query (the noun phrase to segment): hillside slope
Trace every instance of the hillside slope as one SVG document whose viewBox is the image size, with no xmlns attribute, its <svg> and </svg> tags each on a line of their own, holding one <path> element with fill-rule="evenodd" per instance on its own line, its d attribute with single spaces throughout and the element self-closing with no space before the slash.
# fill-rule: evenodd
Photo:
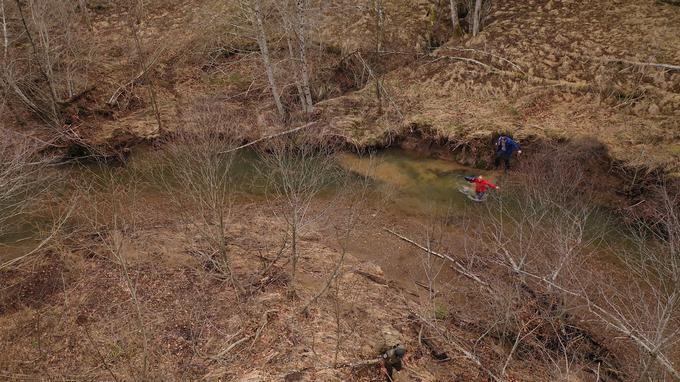
<svg viewBox="0 0 680 382">
<path fill-rule="evenodd" d="M 385 145 L 396 136 L 416 130 L 470 149 L 467 155 L 488 160 L 488 150 L 474 151 L 502 130 L 515 134 L 521 140 L 545 139 L 558 140 L 590 135 L 606 144 L 613 158 L 631 166 L 677 172 L 680 152 L 680 71 L 672 68 L 680 64 L 680 7 L 650 0 L 560 1 L 535 0 L 495 2 L 485 17 L 484 28 L 478 37 L 452 32 L 447 2 L 384 0 L 380 52 L 376 54 L 375 14 L 369 4 L 342 1 L 309 3 L 309 59 L 312 75 L 312 94 L 318 107 L 314 118 L 324 122 L 347 141 L 357 145 Z M 130 34 L 130 9 L 105 1 L 91 7 L 92 29 L 81 28 L 91 43 L 93 65 L 87 67 L 90 85 L 64 112 L 66 127 L 86 144 L 110 152 L 161 135 L 149 97 L 150 89 L 155 89 L 164 132 L 192 122 L 195 105 L 216 99 L 227 112 L 239 119 L 247 136 L 257 138 L 278 124 L 247 10 L 239 2 L 199 1 L 153 1 L 146 4 L 139 28 L 140 42 L 149 67 L 147 76 L 140 74 L 134 41 Z M 305 119 L 297 110 L 291 63 L 274 4 L 265 18 L 272 54 L 276 59 L 274 75 L 282 86 L 284 104 L 291 112 L 289 124 Z M 31 116 L 13 109 L 12 119 L 25 125 Z M 376 77 L 381 78 L 381 101 L 376 100 Z M 647 64 L 668 64 L 662 67 Z"/>
<path fill-rule="evenodd" d="M 431 53 L 418 55 L 414 61 L 385 75 L 383 84 L 394 103 L 389 117 L 377 117 L 375 110 L 375 92 L 372 87 L 323 103 L 329 122 L 342 130 L 357 129 L 356 139 L 380 139 L 388 131 L 397 131 L 404 126 L 425 127 L 433 131 L 436 138 L 446 138 L 457 142 L 481 139 L 489 143 L 492 135 L 505 130 L 524 140 L 540 138 L 554 140 L 591 136 L 605 143 L 615 158 L 631 164 L 677 171 L 680 157 L 680 72 L 636 63 L 665 63 L 678 65 L 680 58 L 680 8 L 649 1 L 610 1 L 590 2 L 566 1 L 507 1 L 493 6 L 485 28 L 477 38 L 454 37 Z M 384 53 L 388 60 L 396 54 Z"/>
</svg>

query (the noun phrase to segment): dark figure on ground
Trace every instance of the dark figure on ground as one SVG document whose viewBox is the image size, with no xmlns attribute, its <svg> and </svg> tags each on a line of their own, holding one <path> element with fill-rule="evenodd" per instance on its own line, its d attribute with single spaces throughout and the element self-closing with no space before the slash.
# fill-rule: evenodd
<svg viewBox="0 0 680 382">
<path fill-rule="evenodd" d="M 504 163 L 506 173 L 510 168 L 510 159 L 515 151 L 519 154 L 523 153 L 522 152 L 519 145 L 511 138 L 505 135 L 501 135 L 498 139 L 495 145 L 496 146 L 495 165 L 497 169 L 501 161 L 505 162 Z"/>
<path fill-rule="evenodd" d="M 393 372 L 395 370 L 400 371 L 402 368 L 402 359 L 406 353 L 406 349 L 401 345 L 397 345 L 382 354 L 383 364 L 386 370 L 387 378 L 387 382 L 392 382 Z"/>
<path fill-rule="evenodd" d="M 465 180 L 471 183 L 475 184 L 475 192 L 477 201 L 483 201 L 485 196 L 489 188 L 492 188 L 497 190 L 501 188 L 486 180 L 481 176 L 476 177 L 466 176 Z"/>
</svg>

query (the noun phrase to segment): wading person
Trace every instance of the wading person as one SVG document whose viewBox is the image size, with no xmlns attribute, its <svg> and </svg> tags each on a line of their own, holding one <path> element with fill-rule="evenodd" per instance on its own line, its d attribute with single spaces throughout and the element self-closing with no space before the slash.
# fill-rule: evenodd
<svg viewBox="0 0 680 382">
<path fill-rule="evenodd" d="M 505 169 L 506 173 L 510 168 L 510 161 L 512 154 L 516 151 L 519 155 L 522 152 L 519 145 L 511 138 L 505 135 L 501 135 L 496 142 L 495 147 L 496 145 L 495 166 L 497 169 L 501 162 L 504 162 Z"/>
<path fill-rule="evenodd" d="M 382 354 L 383 363 L 384 369 L 385 367 L 388 382 L 393 382 L 393 371 L 395 370 L 400 371 L 402 368 L 402 360 L 406 353 L 406 349 L 401 345 L 396 345 Z"/>
<path fill-rule="evenodd" d="M 481 176 L 476 177 L 466 176 L 465 180 L 475 185 L 475 196 L 477 201 L 481 201 L 485 198 L 487 190 L 490 188 L 497 190 L 501 188 L 490 182 L 485 179 Z"/>
</svg>

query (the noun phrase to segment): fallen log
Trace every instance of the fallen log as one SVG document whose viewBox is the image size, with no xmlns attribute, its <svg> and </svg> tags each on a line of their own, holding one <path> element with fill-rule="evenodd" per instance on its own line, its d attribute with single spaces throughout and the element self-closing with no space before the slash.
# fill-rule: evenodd
<svg viewBox="0 0 680 382">
<path fill-rule="evenodd" d="M 427 337 L 421 337 L 421 341 L 424 346 L 430 350 L 430 353 L 435 360 L 440 361 L 446 361 L 450 360 L 450 359 L 446 352 L 442 351 L 438 348 L 433 340 Z"/>
<path fill-rule="evenodd" d="M 89 93 L 96 89 L 96 85 L 91 85 L 79 93 L 74 95 L 68 99 L 64 101 L 58 101 L 59 105 L 63 107 L 67 107 L 76 102 Z"/>
<path fill-rule="evenodd" d="M 355 270 L 354 273 L 355 273 L 362 276 L 375 283 L 382 285 L 387 286 L 388 284 L 387 280 L 377 275 L 372 274 L 364 271 L 359 270 Z"/>
<path fill-rule="evenodd" d="M 376 358 L 374 359 L 364 360 L 351 363 L 346 363 L 335 365 L 335 368 L 350 368 L 354 369 L 363 368 L 376 365 L 381 363 L 382 362 L 382 358 Z"/>
<path fill-rule="evenodd" d="M 612 58 L 594 58 L 597 60 L 602 62 L 615 63 L 625 64 L 634 66 L 647 67 L 652 67 L 672 71 L 680 71 L 680 66 L 676 65 L 660 63 L 631 61 L 631 60 Z M 679 1 L 676 5 L 680 3 Z"/>
<path fill-rule="evenodd" d="M 384 230 L 391 234 L 412 245 L 430 254 L 453 263 L 452 269 L 471 279 L 481 285 L 485 287 L 488 291 L 492 293 L 493 291 L 488 283 L 484 281 L 476 275 L 465 268 L 460 262 L 453 258 L 447 255 L 436 252 L 419 244 L 416 242 L 392 230 L 385 227 Z"/>
<path fill-rule="evenodd" d="M 414 281 L 414 283 L 418 286 L 427 290 L 433 294 L 433 295 L 437 296 L 440 292 L 432 288 L 426 284 L 419 281 Z"/>
<path fill-rule="evenodd" d="M 296 132 L 316 124 L 316 122 L 311 122 L 304 125 L 282 132 L 260 138 L 232 149 L 226 150 L 219 153 L 221 154 L 225 154 L 233 152 L 253 145 L 263 141 L 275 138 Z"/>
</svg>

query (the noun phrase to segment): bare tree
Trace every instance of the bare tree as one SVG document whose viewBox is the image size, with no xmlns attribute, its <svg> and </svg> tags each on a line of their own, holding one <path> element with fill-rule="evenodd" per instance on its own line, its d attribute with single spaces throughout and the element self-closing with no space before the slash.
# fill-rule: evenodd
<svg viewBox="0 0 680 382">
<path fill-rule="evenodd" d="M 59 204 L 50 203 L 59 182 L 49 165 L 52 159 L 41 154 L 42 144 L 16 133 L 0 128 L 0 261 L 0 270 L 18 267 L 27 263 L 38 254 L 44 253 L 44 249 L 58 244 L 59 239 L 65 239 L 64 227 L 76 206 L 76 197 L 61 199 Z M 17 228 L 29 223 L 33 232 L 27 237 L 22 236 L 18 242 L 4 242 L 6 238 L 17 234 Z M 3 249 L 6 244 L 14 248 L 8 260 Z M 36 215 L 49 224 L 36 223 Z"/>
<path fill-rule="evenodd" d="M 143 0 L 129 0 L 128 5 L 128 23 L 134 42 L 138 57 L 137 62 L 141 75 L 147 84 L 148 92 L 154 114 L 158 127 L 159 133 L 162 133 L 163 126 L 155 88 L 151 77 L 149 73 L 151 64 L 147 57 L 140 33 L 140 29 L 142 25 L 145 16 Z"/>
<path fill-rule="evenodd" d="M 235 147 L 240 135 L 232 118 L 217 100 L 198 100 L 191 114 L 191 122 L 187 128 L 169 135 L 167 144 L 163 152 L 164 167 L 160 176 L 168 194 L 190 222 L 194 220 L 193 212 L 197 210 L 200 220 L 196 226 L 208 249 L 199 248 L 195 251 L 203 260 L 206 267 L 227 278 L 238 292 L 241 288 L 235 277 L 229 260 L 228 243 L 226 236 L 230 216 L 233 191 L 232 166 L 236 152 L 223 153 L 224 150 Z"/>
<path fill-rule="evenodd" d="M 474 12 L 473 17 L 473 36 L 477 36 L 478 35 L 481 28 L 482 16 L 482 4 L 483 0 L 475 0 Z"/>
<path fill-rule="evenodd" d="M 89 11 L 87 7 L 86 0 L 78 0 L 79 7 L 82 14 L 89 29 L 92 29 L 92 23 Z"/>
<path fill-rule="evenodd" d="M 299 72 L 297 55 L 293 43 L 295 29 L 293 25 L 293 18 L 290 11 L 288 2 L 278 2 L 278 8 L 282 18 L 282 23 L 284 28 L 286 39 L 289 56 L 292 63 L 292 71 L 295 73 Z M 296 77 L 294 81 L 299 99 L 301 108 L 307 113 L 310 113 L 307 109 L 307 102 L 300 79 Z"/>
<path fill-rule="evenodd" d="M 342 268 L 352 240 L 358 228 L 359 217 L 362 211 L 366 206 L 367 199 L 369 195 L 371 182 L 371 174 L 373 170 L 373 159 L 370 157 L 369 171 L 365 172 L 357 179 L 353 173 L 346 171 L 342 174 L 342 180 L 340 184 L 338 203 L 339 208 L 333 211 L 333 221 L 332 223 L 336 241 L 340 250 L 340 256 L 333 270 L 324 285 L 315 296 L 311 298 L 307 304 L 303 307 L 302 312 L 306 313 L 310 307 L 332 287 L 334 281 L 341 276 Z M 339 287 L 336 285 L 336 292 Z"/>
<path fill-rule="evenodd" d="M 375 47 L 376 53 L 382 52 L 383 48 L 384 35 L 385 25 L 385 13 L 383 4 L 383 0 L 373 0 L 373 14 L 375 26 Z"/>
<path fill-rule="evenodd" d="M 491 224 L 481 224 L 482 242 L 494 243 L 485 250 L 497 254 L 497 261 L 510 269 L 520 284 L 532 295 L 544 297 L 532 297 L 537 303 L 543 300 L 541 311 L 549 313 L 540 319 L 555 328 L 554 337 L 561 341 L 566 339 L 563 334 L 569 326 L 566 313 L 586 306 L 591 314 L 612 331 L 609 336 L 625 335 L 639 351 L 639 367 L 632 369 L 642 377 L 657 380 L 680 377 L 679 373 L 668 355 L 673 353 L 680 338 L 680 318 L 677 314 L 677 300 L 680 290 L 676 281 L 680 279 L 679 266 L 675 263 L 678 257 L 680 222 L 678 208 L 680 196 L 665 189 L 659 192 L 660 207 L 656 213 L 654 226 L 641 225 L 631 240 L 638 245 L 636 251 L 616 249 L 611 252 L 621 253 L 621 263 L 626 265 L 625 272 L 599 272 L 589 255 L 603 239 L 603 231 L 593 226 L 594 203 L 588 196 L 588 190 L 594 187 L 585 171 L 584 163 L 593 164 L 593 160 L 583 161 L 584 152 L 570 158 L 558 150 L 548 149 L 549 157 L 538 156 L 538 160 L 522 169 L 527 172 L 530 188 L 522 188 L 514 197 L 515 201 L 509 209 L 500 200 L 491 211 Z M 543 166 L 550 166 L 551 171 L 544 171 Z"/>
<path fill-rule="evenodd" d="M 46 163 L 37 155 L 39 147 L 35 144 L 20 136 L 4 129 L 0 129 L 0 235 L 4 234 L 9 226 L 9 222 L 21 216 L 29 205 L 49 186 L 50 178 L 44 172 Z"/>
<path fill-rule="evenodd" d="M 83 204 L 79 206 L 80 218 L 89 225 L 87 233 L 97 238 L 99 244 L 94 250 L 99 253 L 102 257 L 111 261 L 118 267 L 122 281 L 130 296 L 130 301 L 133 311 L 133 317 L 134 333 L 138 333 L 141 344 L 141 349 L 139 353 L 141 365 L 136 364 L 136 358 L 129 361 L 131 379 L 149 380 L 149 368 L 151 363 L 153 336 L 145 316 L 144 300 L 138 291 L 135 274 L 131 268 L 127 256 L 127 249 L 131 242 L 130 233 L 136 231 L 140 214 L 135 205 L 141 202 L 139 193 L 140 185 L 139 173 L 132 171 L 107 167 L 101 167 L 94 171 L 86 169 L 89 175 L 85 180 L 74 178 L 74 189 L 82 196 Z"/>
<path fill-rule="evenodd" d="M 312 138 L 312 132 L 285 135 L 279 138 L 270 140 L 260 151 L 262 165 L 260 169 L 261 174 L 266 178 L 268 194 L 272 197 L 272 204 L 276 209 L 278 215 L 285 221 L 291 245 L 291 254 L 290 259 L 292 266 L 291 271 L 290 294 L 295 296 L 295 279 L 297 270 L 298 256 L 299 236 L 310 223 L 321 215 L 312 213 L 312 203 L 323 190 L 332 183 L 337 173 L 337 164 L 334 159 L 334 150 L 329 144 Z"/>
<path fill-rule="evenodd" d="M 383 48 L 384 30 L 384 10 L 382 0 L 373 0 L 373 13 L 375 24 L 375 54 L 378 58 Z M 382 114 L 383 107 L 381 81 L 382 76 L 378 74 L 375 79 L 375 87 L 376 97 L 378 104 L 378 113 Z"/>
<path fill-rule="evenodd" d="M 15 1 L 10 15 L 7 1 L 2 3 L 4 44 L 3 55 L 4 60 L 2 82 L 8 95 L 12 94 L 15 98 L 49 125 L 58 129 L 62 128 L 64 109 L 90 89 L 89 69 L 92 63 L 92 53 L 94 49 L 94 43 L 91 38 L 80 30 L 80 21 L 77 15 L 75 2 L 63 0 L 32 0 L 27 2 Z M 9 37 L 11 31 L 18 31 L 13 39 Z M 17 25 L 11 25 L 14 19 Z"/>
<path fill-rule="evenodd" d="M 0 0 L 0 19 L 2 24 L 3 36 L 3 65 L 7 64 L 9 44 L 9 36 L 7 26 L 7 21 L 5 7 L 5 0 Z"/>
<path fill-rule="evenodd" d="M 458 0 L 450 0 L 450 9 L 451 15 L 452 29 L 455 34 L 458 31 L 460 23 L 458 15 Z"/>
<path fill-rule="evenodd" d="M 313 113 L 313 101 L 311 96 L 310 77 L 307 55 L 307 18 L 306 14 L 307 0 L 296 0 L 296 34 L 298 42 L 298 50 L 300 57 L 300 67 L 302 79 L 302 88 L 306 102 L 306 109 L 307 113 Z"/>
<path fill-rule="evenodd" d="M 257 36 L 257 40 L 265 69 L 274 101 L 280 118 L 285 119 L 285 110 L 282 103 L 279 89 L 274 74 L 274 69 L 269 50 L 266 32 L 265 33 L 264 17 L 261 4 L 261 0 L 249 0 L 249 12 L 251 13 L 252 21 L 256 29 Z"/>
<path fill-rule="evenodd" d="M 50 47 L 51 42 L 48 25 L 46 3 L 39 3 L 35 1 L 28 2 L 32 15 L 32 19 L 38 32 L 39 37 L 38 41 L 36 41 L 28 24 L 26 18 L 22 4 L 17 0 L 16 3 L 24 30 L 29 41 L 32 50 L 35 57 L 38 62 L 38 66 L 40 73 L 47 84 L 49 97 L 49 115 L 48 119 L 56 126 L 60 125 L 61 121 L 61 116 L 58 107 L 58 99 L 53 71 L 52 53 Z"/>
<path fill-rule="evenodd" d="M 639 355 L 635 369 L 638 380 L 666 380 L 670 377 L 679 380 L 680 375 L 674 362 L 669 355 L 677 352 L 680 335 L 680 245 L 680 192 L 672 192 L 669 186 L 662 186 L 656 192 L 658 201 L 652 224 L 641 224 L 631 227 L 633 246 L 627 246 L 628 250 L 616 250 L 621 262 L 625 267 L 625 272 L 609 276 L 598 276 L 602 281 L 595 292 L 582 290 L 588 297 L 590 310 L 609 327 L 629 337 L 639 350 Z M 624 276 L 623 282 L 619 279 Z"/>
<path fill-rule="evenodd" d="M 439 277 L 444 269 L 446 262 L 433 254 L 443 245 L 445 223 L 447 219 L 447 214 L 442 212 L 435 207 L 430 207 L 426 223 L 423 224 L 422 233 L 424 246 L 426 250 L 421 252 L 420 257 L 421 268 L 418 273 L 413 275 L 415 284 L 426 289 L 426 293 L 424 304 L 425 310 L 421 315 L 432 322 L 445 319 L 447 309 L 446 305 L 436 303 L 439 292 Z M 421 334 L 423 328 L 421 325 Z M 422 282 L 417 279 L 422 279 Z"/>
</svg>

